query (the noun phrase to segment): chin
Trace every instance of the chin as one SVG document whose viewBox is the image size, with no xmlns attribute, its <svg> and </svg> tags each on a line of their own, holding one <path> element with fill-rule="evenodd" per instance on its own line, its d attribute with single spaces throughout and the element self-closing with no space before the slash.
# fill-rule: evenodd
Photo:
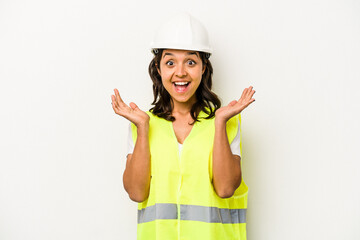
<svg viewBox="0 0 360 240">
<path fill-rule="evenodd" d="M 173 101 L 180 103 L 188 103 L 189 102 L 188 98 L 187 100 L 179 99 L 173 99 Z"/>
<path fill-rule="evenodd" d="M 192 103 L 191 98 L 173 98 L 173 101 L 180 103 L 184 103 L 182 104 L 189 103 L 190 105 L 191 101 Z"/>
</svg>

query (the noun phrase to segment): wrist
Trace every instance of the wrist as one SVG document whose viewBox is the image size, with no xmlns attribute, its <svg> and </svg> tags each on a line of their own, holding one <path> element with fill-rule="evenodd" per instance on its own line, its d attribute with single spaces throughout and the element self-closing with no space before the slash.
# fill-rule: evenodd
<svg viewBox="0 0 360 240">
<path fill-rule="evenodd" d="M 140 133 L 145 133 L 145 132 L 147 133 L 149 129 L 149 122 L 146 122 L 139 124 L 136 126 L 137 128 L 138 135 Z"/>
<path fill-rule="evenodd" d="M 227 128 L 226 127 L 226 123 L 227 121 L 223 119 L 215 119 L 215 130 L 219 130 Z"/>
<path fill-rule="evenodd" d="M 222 118 L 220 117 L 216 117 L 215 115 L 215 126 L 221 126 L 226 125 L 227 119 Z"/>
</svg>

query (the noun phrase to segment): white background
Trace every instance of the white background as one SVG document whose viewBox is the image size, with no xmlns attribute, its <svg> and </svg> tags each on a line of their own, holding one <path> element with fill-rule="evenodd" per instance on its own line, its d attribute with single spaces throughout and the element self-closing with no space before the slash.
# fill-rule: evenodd
<svg viewBox="0 0 360 240">
<path fill-rule="evenodd" d="M 248 232 L 249 240 L 360 239 L 360 183 L 359 169 L 360 123 L 358 90 L 360 83 L 360 2 L 348 0 L 314 0 L 292 1 L 282 0 L 220 1 L 96 1 L 74 0 L 55 1 L 37 0 L 0 0 L 0 240 L 108 240 L 136 238 L 136 204 L 129 199 L 122 186 L 122 173 L 125 166 L 126 144 L 128 121 L 113 113 L 111 105 L 112 90 L 117 87 L 126 102 L 134 101 L 144 110 L 148 110 L 152 101 L 152 86 L 147 70 L 151 57 L 149 43 L 158 25 L 174 13 L 186 11 L 202 21 L 208 30 L 215 50 L 211 58 L 214 69 L 214 90 L 226 104 L 231 100 L 239 98 L 243 89 L 252 85 L 256 91 L 254 103 L 242 113 L 243 176 L 249 187 Z"/>
</svg>

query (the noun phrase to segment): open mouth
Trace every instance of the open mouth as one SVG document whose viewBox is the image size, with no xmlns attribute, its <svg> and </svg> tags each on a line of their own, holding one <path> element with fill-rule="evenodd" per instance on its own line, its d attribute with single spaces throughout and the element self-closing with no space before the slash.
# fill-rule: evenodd
<svg viewBox="0 0 360 240">
<path fill-rule="evenodd" d="M 178 92 L 185 92 L 190 84 L 190 82 L 173 82 L 173 86 L 175 87 L 175 91 Z"/>
</svg>

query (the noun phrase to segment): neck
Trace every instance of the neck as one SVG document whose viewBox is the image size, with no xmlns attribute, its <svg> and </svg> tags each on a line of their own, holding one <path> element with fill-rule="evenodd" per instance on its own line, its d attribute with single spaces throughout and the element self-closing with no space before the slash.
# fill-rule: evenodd
<svg viewBox="0 0 360 240">
<path fill-rule="evenodd" d="M 182 114 L 180 115 L 190 114 L 191 109 L 193 105 L 196 101 L 196 98 L 193 98 L 186 102 L 179 102 L 173 101 L 173 108 L 172 113 L 175 114 Z"/>
</svg>

